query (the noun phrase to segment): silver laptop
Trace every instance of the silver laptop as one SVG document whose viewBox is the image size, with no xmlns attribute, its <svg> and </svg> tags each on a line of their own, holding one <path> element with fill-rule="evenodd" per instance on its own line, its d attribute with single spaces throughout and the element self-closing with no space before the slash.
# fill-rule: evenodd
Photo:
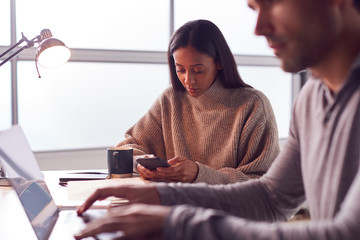
<svg viewBox="0 0 360 240">
<path fill-rule="evenodd" d="M 7 179 L 15 190 L 38 239 L 38 240 L 51 239 L 74 239 L 73 235 L 85 227 L 86 222 L 105 215 L 106 209 L 97 209 L 91 210 L 88 214 L 83 217 L 78 217 L 75 210 L 62 210 L 57 207 L 53 199 L 45 182 L 37 161 L 30 147 L 20 126 L 16 125 L 7 130 L 0 132 L 0 164 L 5 172 Z M 113 233 L 105 233 L 97 236 L 95 239 L 112 239 L 120 235 Z"/>
</svg>

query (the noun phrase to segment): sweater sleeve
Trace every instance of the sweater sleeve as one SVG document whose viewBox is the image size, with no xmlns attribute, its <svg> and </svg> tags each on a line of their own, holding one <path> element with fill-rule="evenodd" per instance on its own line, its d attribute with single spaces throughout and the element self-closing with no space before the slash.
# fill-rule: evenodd
<svg viewBox="0 0 360 240">
<path fill-rule="evenodd" d="M 321 240 L 354 239 L 359 239 L 360 233 L 359 225 L 360 221 L 358 217 L 360 212 L 360 205 L 354 202 L 348 201 L 347 202 L 336 218 L 318 221 L 293 222 L 283 223 L 276 222 L 270 223 L 250 221 L 245 219 L 232 216 L 218 210 L 198 208 L 182 205 L 175 207 L 165 222 L 164 239 L 169 239 L 176 240 L 185 239 L 189 240 L 194 239 L 207 239 L 211 240 L 220 239 L 237 239 L 250 240 L 259 239 L 276 240 L 281 239 L 304 240 L 316 239 Z M 358 201 L 360 190 L 359 181 L 356 182 L 356 190 L 352 194 L 356 194 L 356 201 Z"/>
<path fill-rule="evenodd" d="M 181 239 L 210 239 L 241 239 L 248 240 L 261 239 L 276 240 L 281 239 L 304 240 L 316 239 L 321 240 L 356 239 L 360 239 L 360 218 L 360 206 L 358 203 L 360 199 L 360 174 L 359 171 L 339 211 L 333 218 L 314 221 L 294 222 L 287 222 L 281 223 L 277 221 L 269 222 L 265 222 L 253 221 L 260 219 L 252 218 L 248 219 L 232 216 L 233 212 L 230 214 L 220 210 L 202 208 L 186 205 L 179 205 L 174 208 L 165 221 L 164 232 L 164 239 L 170 239 L 174 240 Z M 235 203 L 231 204 L 243 209 L 243 213 L 246 218 L 246 208 L 253 207 L 252 212 L 258 212 L 259 217 L 262 210 L 262 205 L 254 206 L 250 203 L 245 206 Z M 268 213 L 276 207 L 269 205 L 270 209 L 265 211 Z M 259 204 L 260 200 L 254 199 L 255 203 Z M 287 193 L 294 193 L 297 191 L 291 191 Z M 263 198 L 259 194 L 258 198 Z M 213 201 L 209 199 L 208 202 Z M 295 189 L 297 188 L 295 183 Z"/>
<path fill-rule="evenodd" d="M 270 103 L 266 97 L 259 92 L 256 92 L 254 100 L 249 102 L 246 110 L 241 114 L 246 116 L 245 124 L 238 127 L 242 128 L 238 141 L 238 160 L 239 164 L 236 168 L 226 167 L 219 169 L 215 169 L 201 163 L 197 162 L 199 169 L 198 176 L 194 182 L 205 182 L 209 184 L 224 184 L 244 181 L 262 176 L 270 167 L 279 152 L 279 147 L 278 132 L 275 117 Z"/>
<path fill-rule="evenodd" d="M 162 115 L 161 112 L 161 96 L 158 99 L 144 116 L 129 129 L 125 134 L 125 139 L 116 145 L 118 147 L 132 147 L 135 155 L 153 154 L 162 158 L 166 157 L 164 144 L 164 140 L 162 131 L 161 120 Z"/>
<path fill-rule="evenodd" d="M 164 239 L 267 239 L 325 239 L 357 239 L 360 234 L 359 224 L 360 208 L 358 202 L 360 198 L 360 173 L 356 178 L 339 212 L 332 219 L 295 223 L 279 223 L 293 215 L 304 200 L 305 195 L 301 172 L 300 155 L 295 139 L 289 138 L 283 150 L 267 173 L 259 179 L 238 183 L 225 185 L 187 184 L 157 184 L 163 205 L 176 205 L 165 222 L 164 231 Z"/>
<path fill-rule="evenodd" d="M 288 139 L 283 150 L 265 175 L 258 179 L 231 184 L 217 185 L 209 185 L 204 183 L 190 184 L 173 183 L 171 184 L 160 183 L 156 184 L 158 190 L 161 197 L 161 201 L 163 205 L 169 205 L 188 204 L 195 206 L 214 209 L 221 210 L 236 216 L 258 221 L 266 221 L 271 222 L 288 219 L 296 212 L 299 206 L 303 203 L 305 198 L 301 172 L 300 155 L 296 148 L 293 139 Z"/>
</svg>

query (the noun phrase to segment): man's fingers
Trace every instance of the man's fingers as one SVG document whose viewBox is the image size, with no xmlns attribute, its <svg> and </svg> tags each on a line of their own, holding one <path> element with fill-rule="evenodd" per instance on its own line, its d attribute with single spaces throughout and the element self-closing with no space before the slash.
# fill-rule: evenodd
<svg viewBox="0 0 360 240">
<path fill-rule="evenodd" d="M 119 207 L 109 211 L 107 217 L 95 220 L 86 225 L 86 229 L 75 235 L 75 239 L 80 239 L 92 236 L 95 236 L 101 233 L 110 232 L 118 232 L 120 240 L 121 238 L 132 239 L 153 239 L 149 236 L 159 239 L 161 238 L 163 222 L 165 221 L 166 217 L 170 212 L 171 208 L 167 207 L 142 204 L 135 204 L 133 205 Z"/>
<path fill-rule="evenodd" d="M 103 200 L 110 196 L 114 196 L 115 195 L 118 197 L 123 197 L 117 195 L 121 195 L 120 191 L 121 190 L 113 187 L 108 187 L 110 188 L 101 188 L 96 190 L 77 210 L 77 214 L 80 215 L 84 212 L 91 207 L 92 204 L 98 200 Z"/>
<path fill-rule="evenodd" d="M 75 235 L 75 239 L 80 239 L 92 236 L 94 236 L 101 233 L 110 232 L 115 232 L 119 230 L 120 230 L 121 226 L 120 222 L 116 217 L 112 217 L 108 216 L 105 218 L 101 218 L 87 224 L 86 228 L 79 233 Z"/>
</svg>

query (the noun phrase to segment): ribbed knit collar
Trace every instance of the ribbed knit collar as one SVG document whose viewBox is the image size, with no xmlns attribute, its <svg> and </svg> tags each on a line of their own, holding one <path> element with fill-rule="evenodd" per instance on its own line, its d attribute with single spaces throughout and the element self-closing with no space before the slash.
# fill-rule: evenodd
<svg viewBox="0 0 360 240">
<path fill-rule="evenodd" d="M 212 109 L 218 105 L 222 105 L 225 101 L 226 102 L 230 100 L 226 97 L 226 92 L 227 90 L 223 85 L 220 79 L 218 78 L 217 78 L 207 91 L 202 94 L 202 95 L 198 97 L 194 97 L 190 96 L 187 92 L 187 96 L 190 102 L 196 107 L 203 110 L 210 109 Z"/>
</svg>

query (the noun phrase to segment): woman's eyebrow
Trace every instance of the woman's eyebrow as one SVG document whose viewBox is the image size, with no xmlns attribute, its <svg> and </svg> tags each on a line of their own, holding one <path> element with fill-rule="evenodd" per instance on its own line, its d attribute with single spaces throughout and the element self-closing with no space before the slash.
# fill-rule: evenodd
<svg viewBox="0 0 360 240">
<path fill-rule="evenodd" d="M 199 66 L 203 66 L 205 65 L 200 63 L 199 64 L 189 65 L 192 67 Z M 179 66 L 183 67 L 183 65 L 176 63 L 174 64 L 177 66 Z"/>
</svg>

